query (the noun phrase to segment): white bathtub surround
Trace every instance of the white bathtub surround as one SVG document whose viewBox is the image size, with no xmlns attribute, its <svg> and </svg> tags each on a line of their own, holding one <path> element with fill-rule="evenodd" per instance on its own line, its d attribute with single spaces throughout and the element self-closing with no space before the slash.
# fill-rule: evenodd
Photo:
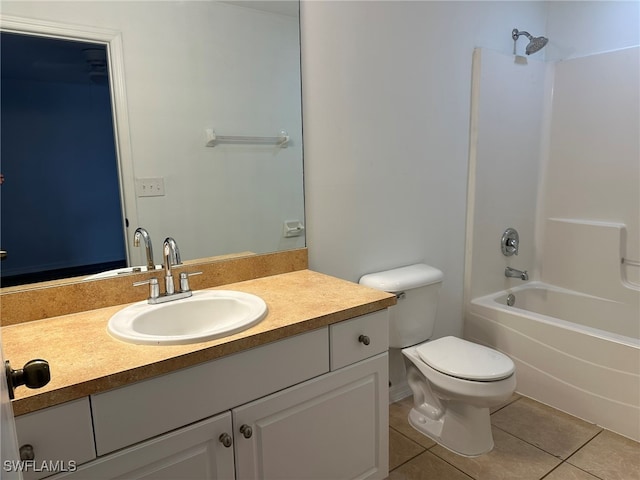
<svg viewBox="0 0 640 480">
<path fill-rule="evenodd" d="M 640 284 L 633 277 L 634 273 L 630 271 L 633 265 L 625 264 L 623 259 L 635 254 L 632 248 L 627 248 L 628 229 L 624 223 L 594 221 L 562 218 L 549 218 L 546 222 L 540 275 L 546 283 L 625 303 L 637 307 L 640 303 Z M 636 316 L 636 326 L 640 328 L 639 316 Z"/>
<path fill-rule="evenodd" d="M 584 331 L 596 336 L 613 339 L 614 341 L 633 346 L 640 346 L 640 326 L 637 320 L 640 316 L 640 307 L 636 304 L 616 301 L 581 293 L 540 282 L 532 282 L 524 286 L 512 289 L 507 292 L 488 296 L 501 305 L 507 306 L 507 294 L 512 295 L 513 308 L 527 311 L 533 314 L 554 318 L 558 323 L 566 328 Z"/>
<path fill-rule="evenodd" d="M 638 36 L 633 47 L 558 62 L 554 64 L 553 94 L 549 133 L 548 158 L 543 166 L 544 176 L 540 185 L 540 207 L 538 211 L 537 228 L 543 237 L 541 262 L 546 269 L 553 263 L 546 260 L 556 249 L 565 249 L 546 234 L 546 228 L 553 228 L 549 235 L 566 234 L 581 240 L 573 247 L 577 250 L 598 244 L 594 237 L 605 234 L 598 229 L 610 224 L 623 225 L 624 229 L 617 244 L 615 238 L 602 238 L 606 243 L 602 244 L 612 255 L 617 254 L 619 258 L 609 260 L 614 264 L 594 266 L 590 272 L 601 272 L 601 267 L 619 270 L 622 258 L 638 263 L 640 259 L 640 144 L 638 137 L 640 128 L 640 51 Z M 640 285 L 640 264 L 625 263 L 622 274 L 629 281 Z M 582 259 L 586 264 L 603 259 L 593 247 Z M 550 219 L 564 219 L 569 224 L 550 226 Z M 600 284 L 595 294 L 608 297 L 616 294 L 609 290 L 604 294 Z M 569 261 L 576 264 L 578 252 L 567 252 Z M 556 283 L 542 271 L 542 280 L 548 283 Z M 577 284 L 568 288 L 582 291 Z M 635 20 L 640 19 L 636 5 Z M 591 284 L 587 292 L 593 292 Z"/>
<path fill-rule="evenodd" d="M 475 49 L 473 59 L 473 78 L 469 189 L 469 202 L 467 216 L 467 250 L 465 278 L 465 298 L 470 299 L 521 284 L 523 280 L 505 277 L 504 271 L 507 266 L 520 270 L 535 271 L 535 246 L 534 239 L 537 197 L 541 150 L 540 140 L 543 130 L 544 103 L 548 66 L 537 58 L 526 58 L 524 64 L 516 62 L 513 56 L 485 49 Z M 519 234 L 519 253 L 506 258 L 501 251 L 501 236 L 507 227 L 515 228 Z M 474 133 L 478 136 L 474 143 Z"/>
<path fill-rule="evenodd" d="M 637 322 L 639 316 L 638 307 L 578 293 L 532 281 L 527 285 L 475 299 L 470 303 L 466 319 L 466 337 L 473 341 L 490 345 L 509 355 L 516 365 L 518 382 L 517 391 L 527 396 L 631 438 L 640 442 L 640 344 Z M 515 306 L 506 306 L 507 293 L 515 294 Z M 603 330 L 603 318 L 614 333 Z"/>
<path fill-rule="evenodd" d="M 535 60 L 515 61 L 513 57 L 482 49 L 474 56 L 474 84 L 472 110 L 467 248 L 465 280 L 465 338 L 502 350 L 517 363 L 518 392 L 636 440 L 640 440 L 640 217 L 640 146 L 637 133 L 640 129 L 640 47 L 636 46 L 540 65 Z M 498 241 L 505 227 L 515 227 L 520 233 L 521 255 L 505 258 L 499 252 Z M 531 282 L 499 278 L 505 266 L 529 270 Z M 566 37 L 557 40 L 549 29 L 550 51 L 561 47 Z M 510 113 L 527 118 L 528 130 L 519 122 L 508 123 Z M 506 306 L 506 295 L 515 294 L 515 306 Z"/>
</svg>

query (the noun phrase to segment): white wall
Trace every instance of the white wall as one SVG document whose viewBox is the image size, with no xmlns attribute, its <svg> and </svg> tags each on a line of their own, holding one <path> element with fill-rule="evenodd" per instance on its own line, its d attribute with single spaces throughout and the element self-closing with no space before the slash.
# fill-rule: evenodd
<svg viewBox="0 0 640 480">
<path fill-rule="evenodd" d="M 2 1 L 2 14 L 115 30 L 122 34 L 132 153 L 135 177 L 164 177 L 165 197 L 136 198 L 139 224 L 147 228 L 157 246 L 168 235 L 176 238 L 184 259 L 249 250 L 263 252 L 304 246 L 304 237 L 283 239 L 283 220 L 303 219 L 302 148 L 300 93 L 299 31 L 297 18 L 211 1 L 165 2 L 124 2 L 72 1 L 54 2 Z M 204 128 L 215 128 L 219 135 L 243 135 L 276 136 L 281 129 L 287 130 L 293 140 L 288 148 L 231 146 L 206 147 Z M 141 249 L 136 248 L 131 250 L 141 263 Z M 160 249 L 156 246 L 156 262 L 160 263 Z M 137 225 L 130 225 L 129 242 Z"/>
<path fill-rule="evenodd" d="M 305 197 L 310 268 L 356 282 L 364 274 L 423 261 L 444 271 L 434 337 L 463 334 L 463 284 L 472 54 L 475 47 L 482 46 L 505 52 L 513 51 L 512 28 L 543 31 L 545 16 L 544 4 L 536 2 L 426 2 L 301 1 L 302 62 L 305 145 Z M 391 395 L 394 399 L 405 395 L 404 360 L 397 350 L 390 354 Z"/>
<path fill-rule="evenodd" d="M 510 31 L 515 27 L 535 32 L 544 32 L 545 4 L 537 2 L 329 2 L 303 1 L 301 7 L 305 149 L 305 189 L 308 242 L 311 268 L 356 282 L 362 274 L 423 261 L 444 271 L 435 336 L 462 333 L 462 305 L 472 52 L 475 47 L 482 46 L 508 53 L 514 49 Z"/>
</svg>

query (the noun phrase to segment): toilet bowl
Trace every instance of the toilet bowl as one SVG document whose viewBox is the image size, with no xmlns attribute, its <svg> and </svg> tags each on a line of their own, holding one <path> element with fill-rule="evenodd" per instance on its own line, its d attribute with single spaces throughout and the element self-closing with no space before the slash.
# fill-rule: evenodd
<svg viewBox="0 0 640 480">
<path fill-rule="evenodd" d="M 443 278 L 443 272 L 423 263 L 365 275 L 360 280 L 360 284 L 397 294 L 398 304 L 390 308 L 389 338 L 390 348 L 399 348 L 406 359 L 407 382 L 413 394 L 414 405 L 408 417 L 409 423 L 417 430 L 455 453 L 466 456 L 477 456 L 491 451 L 493 444 L 490 420 L 490 408 L 501 404 L 509 399 L 515 390 L 516 380 L 514 363 L 509 357 L 493 349 L 451 336 L 431 340 L 436 320 L 437 294 Z"/>
<path fill-rule="evenodd" d="M 501 404 L 509 399 L 515 390 L 516 382 L 514 373 L 515 367 L 511 359 L 495 350 L 454 337 L 444 337 L 439 339 L 403 349 L 402 353 L 410 362 L 407 371 L 407 379 L 413 394 L 414 406 L 409 415 L 409 423 L 417 430 L 453 452 L 466 456 L 477 456 L 491 451 L 494 445 L 491 431 L 490 408 Z"/>
</svg>

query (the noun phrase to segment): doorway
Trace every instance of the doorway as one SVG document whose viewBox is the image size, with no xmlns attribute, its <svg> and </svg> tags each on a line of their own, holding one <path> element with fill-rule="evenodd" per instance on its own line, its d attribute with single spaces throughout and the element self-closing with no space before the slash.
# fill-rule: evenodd
<svg viewBox="0 0 640 480">
<path fill-rule="evenodd" d="M 5 179 L 0 189 L 0 247 L 8 253 L 0 268 L 3 287 L 94 273 L 128 265 L 117 152 L 114 129 L 106 45 L 102 44 L 16 33 L 2 32 L 1 76 L 0 171 Z"/>
</svg>

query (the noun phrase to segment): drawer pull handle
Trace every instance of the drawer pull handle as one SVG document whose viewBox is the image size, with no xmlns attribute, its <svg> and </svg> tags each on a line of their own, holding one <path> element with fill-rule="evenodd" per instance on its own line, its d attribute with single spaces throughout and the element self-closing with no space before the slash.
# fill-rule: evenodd
<svg viewBox="0 0 640 480">
<path fill-rule="evenodd" d="M 28 461 L 36 459 L 35 458 L 35 454 L 33 446 L 29 444 L 24 444 L 26 445 L 22 445 L 19 449 L 20 460 L 24 461 Z"/>
<path fill-rule="evenodd" d="M 231 435 L 227 433 L 223 433 L 219 436 L 219 440 L 223 445 L 223 446 L 227 448 L 231 447 L 232 443 L 233 443 Z"/>
<path fill-rule="evenodd" d="M 369 345 L 370 343 L 370 339 L 368 336 L 364 335 L 360 335 L 358 338 L 358 341 L 363 344 L 365 345 Z"/>
<path fill-rule="evenodd" d="M 242 435 L 246 438 L 248 439 L 251 438 L 252 434 L 252 428 L 249 426 L 245 424 L 243 424 L 240 428 L 239 430 Z"/>
</svg>

